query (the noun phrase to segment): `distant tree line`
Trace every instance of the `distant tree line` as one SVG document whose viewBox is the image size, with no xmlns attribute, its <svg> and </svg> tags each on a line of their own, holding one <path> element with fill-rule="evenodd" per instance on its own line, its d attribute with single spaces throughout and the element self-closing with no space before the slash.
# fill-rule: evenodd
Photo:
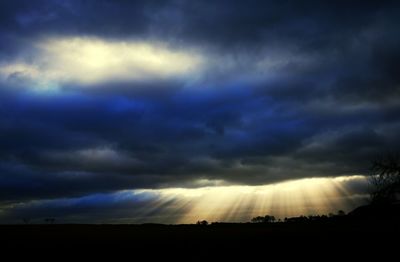
<svg viewBox="0 0 400 262">
<path fill-rule="evenodd" d="M 300 222 L 313 221 L 326 220 L 339 217 L 345 216 L 346 214 L 343 210 L 339 210 L 336 214 L 331 213 L 328 215 L 314 215 L 306 216 L 302 215 L 297 217 L 286 217 L 282 220 L 278 219 L 277 221 L 274 216 L 268 215 L 262 216 L 258 216 L 251 219 L 251 223 L 264 223 L 285 222 Z"/>
<path fill-rule="evenodd" d="M 258 216 L 251 219 L 251 222 L 254 223 L 272 223 L 276 221 L 275 217 L 274 216 L 266 215 L 264 216 Z"/>
</svg>

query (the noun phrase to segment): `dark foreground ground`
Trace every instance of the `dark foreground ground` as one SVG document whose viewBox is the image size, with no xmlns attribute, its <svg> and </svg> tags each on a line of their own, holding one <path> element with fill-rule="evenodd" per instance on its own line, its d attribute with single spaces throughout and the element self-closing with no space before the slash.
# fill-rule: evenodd
<svg viewBox="0 0 400 262">
<path fill-rule="evenodd" d="M 0 251 L 4 254 L 11 255 L 15 261 L 20 255 L 32 257 L 53 254 L 53 260 L 64 259 L 71 256 L 75 259 L 75 255 L 83 251 L 91 257 L 98 257 L 105 258 L 106 254 L 116 260 L 115 256 L 123 254 L 136 258 L 141 257 L 140 261 L 161 257 L 165 260 L 182 258 L 186 261 L 219 257 L 225 261 L 229 258 L 236 259 L 246 257 L 245 261 L 251 261 L 250 257 L 255 258 L 261 257 L 265 259 L 274 256 L 297 258 L 307 258 L 313 260 L 349 259 L 351 257 L 358 261 L 362 258 L 375 259 L 382 261 L 396 261 L 400 252 L 400 205 L 393 205 L 385 208 L 367 206 L 356 209 L 350 215 L 314 221 L 301 221 L 281 223 L 254 224 L 248 223 L 235 224 L 217 223 L 205 226 L 201 225 L 162 225 L 154 224 L 132 225 L 22 225 L 0 225 L 0 232 L 1 240 Z"/>
<path fill-rule="evenodd" d="M 285 248 L 288 252 L 281 255 L 310 254 L 317 252 L 323 252 L 328 256 L 336 255 L 339 250 L 345 253 L 357 251 L 361 254 L 383 255 L 399 251 L 400 222 L 394 221 L 363 221 L 343 220 L 341 221 L 331 221 L 296 223 L 252 224 L 215 224 L 206 226 L 190 225 L 156 225 L 152 224 L 138 225 L 6 225 L 0 226 L 1 238 L 3 242 L 2 247 L 7 250 L 37 250 L 68 252 L 79 250 L 92 251 L 97 255 L 105 251 L 115 250 L 129 252 L 136 254 L 144 253 L 148 256 L 189 254 L 199 257 L 216 252 L 231 256 L 249 254 L 255 255 L 260 252 L 272 253 Z M 380 254 L 382 250 L 386 250 L 384 254 Z"/>
</svg>

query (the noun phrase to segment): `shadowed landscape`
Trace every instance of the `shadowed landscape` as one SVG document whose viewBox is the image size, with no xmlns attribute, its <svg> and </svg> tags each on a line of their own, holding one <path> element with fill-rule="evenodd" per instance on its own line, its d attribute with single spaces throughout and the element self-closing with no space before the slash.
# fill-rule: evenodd
<svg viewBox="0 0 400 262">
<path fill-rule="evenodd" d="M 203 253 L 198 256 L 203 256 L 212 252 L 223 253 L 237 249 L 238 254 L 260 248 L 280 247 L 284 246 L 297 249 L 310 245 L 314 248 L 322 248 L 327 251 L 334 246 L 342 252 L 348 252 L 359 246 L 369 246 L 373 242 L 374 250 L 371 255 L 380 250 L 395 248 L 396 244 L 395 238 L 400 232 L 400 208 L 398 203 L 397 205 L 379 208 L 362 207 L 347 215 L 330 217 L 314 218 L 301 217 L 291 218 L 286 222 L 262 223 L 212 223 L 208 225 L 170 225 L 152 224 L 130 225 L 16 225 L 0 226 L 1 237 L 8 240 L 5 246 L 12 248 L 31 248 L 44 247 L 56 250 L 66 250 L 70 248 L 90 250 L 104 247 L 108 250 L 125 248 L 137 252 L 143 252 L 148 249 L 165 250 L 182 254 L 188 252 L 198 252 L 200 247 Z M 393 250 L 386 253 L 390 254 Z"/>
</svg>

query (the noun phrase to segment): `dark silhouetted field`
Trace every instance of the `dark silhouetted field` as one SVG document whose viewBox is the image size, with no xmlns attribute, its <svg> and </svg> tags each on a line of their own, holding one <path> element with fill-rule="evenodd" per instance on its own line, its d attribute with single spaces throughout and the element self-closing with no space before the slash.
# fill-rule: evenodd
<svg viewBox="0 0 400 262">
<path fill-rule="evenodd" d="M 350 243 L 354 241 L 367 243 L 373 239 L 385 239 L 389 235 L 398 235 L 400 231 L 399 224 L 392 221 L 388 222 L 366 221 L 329 221 L 325 222 L 287 223 L 259 224 L 214 224 L 206 226 L 190 225 L 160 225 L 154 224 L 132 225 L 1 225 L 0 229 L 2 240 L 7 239 L 8 245 L 15 246 L 43 246 L 47 247 L 78 246 L 143 246 L 163 247 L 168 246 L 178 246 L 188 248 L 200 248 L 201 246 L 213 249 L 225 246 L 231 247 L 260 246 L 280 243 L 285 244 L 301 244 L 305 241 L 325 241 L 329 242 L 335 239 L 340 240 L 337 245 Z"/>
<path fill-rule="evenodd" d="M 330 257 L 351 252 L 359 252 L 363 256 L 377 255 L 381 258 L 397 251 L 400 228 L 399 218 L 392 213 L 388 216 L 370 216 L 369 213 L 376 213 L 365 208 L 361 208 L 346 216 L 326 219 L 319 221 L 265 223 L 239 223 L 235 224 L 221 223 L 214 223 L 210 225 L 164 225 L 154 224 L 132 225 L 84 225 L 80 224 L 52 225 L 1 225 L 0 230 L 3 249 L 20 251 L 25 250 L 40 250 L 61 252 L 65 254 L 79 250 L 84 250 L 96 255 L 115 250 L 138 254 L 144 253 L 148 256 L 155 256 L 166 254 L 174 256 L 188 254 L 195 257 L 204 257 L 217 252 L 220 256 L 253 255 L 276 253 L 283 248 L 282 256 L 305 255 L 314 255 L 318 252 L 323 252 Z"/>
</svg>

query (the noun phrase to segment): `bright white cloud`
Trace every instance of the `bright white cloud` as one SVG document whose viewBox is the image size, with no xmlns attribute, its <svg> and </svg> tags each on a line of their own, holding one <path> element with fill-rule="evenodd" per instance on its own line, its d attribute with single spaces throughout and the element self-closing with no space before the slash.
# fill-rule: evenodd
<svg viewBox="0 0 400 262">
<path fill-rule="evenodd" d="M 286 69 L 288 65 L 296 65 L 300 68 L 307 68 L 313 65 L 315 57 L 301 55 L 291 52 L 283 52 L 278 50 L 266 48 L 255 53 L 243 51 L 229 55 L 198 47 L 182 46 L 176 46 L 155 41 L 112 40 L 89 37 L 69 37 L 65 38 L 54 38 L 44 39 L 36 43 L 30 48 L 32 53 L 29 58 L 22 57 L 13 61 L 0 64 L 0 76 L 3 80 L 16 81 L 25 85 L 27 83 L 39 90 L 44 90 L 59 86 L 71 84 L 78 84 L 82 86 L 92 86 L 98 84 L 113 82 L 142 82 L 172 80 L 177 79 L 186 81 L 186 86 L 214 87 L 229 86 L 233 83 L 248 83 L 268 81 L 289 73 Z"/>
<path fill-rule="evenodd" d="M 194 73 L 201 67 L 202 57 L 194 51 L 175 48 L 156 42 L 134 41 L 113 41 L 94 38 L 84 38 L 74 37 L 72 38 L 54 38 L 41 41 L 34 46 L 36 51 L 32 59 L 20 59 L 0 66 L 0 73 L 4 79 L 16 79 L 35 83 L 39 88 L 48 85 L 58 85 L 66 83 L 77 83 L 83 85 L 90 85 L 107 82 L 120 81 L 138 81 L 161 80 L 175 78 L 184 78 Z"/>
</svg>

